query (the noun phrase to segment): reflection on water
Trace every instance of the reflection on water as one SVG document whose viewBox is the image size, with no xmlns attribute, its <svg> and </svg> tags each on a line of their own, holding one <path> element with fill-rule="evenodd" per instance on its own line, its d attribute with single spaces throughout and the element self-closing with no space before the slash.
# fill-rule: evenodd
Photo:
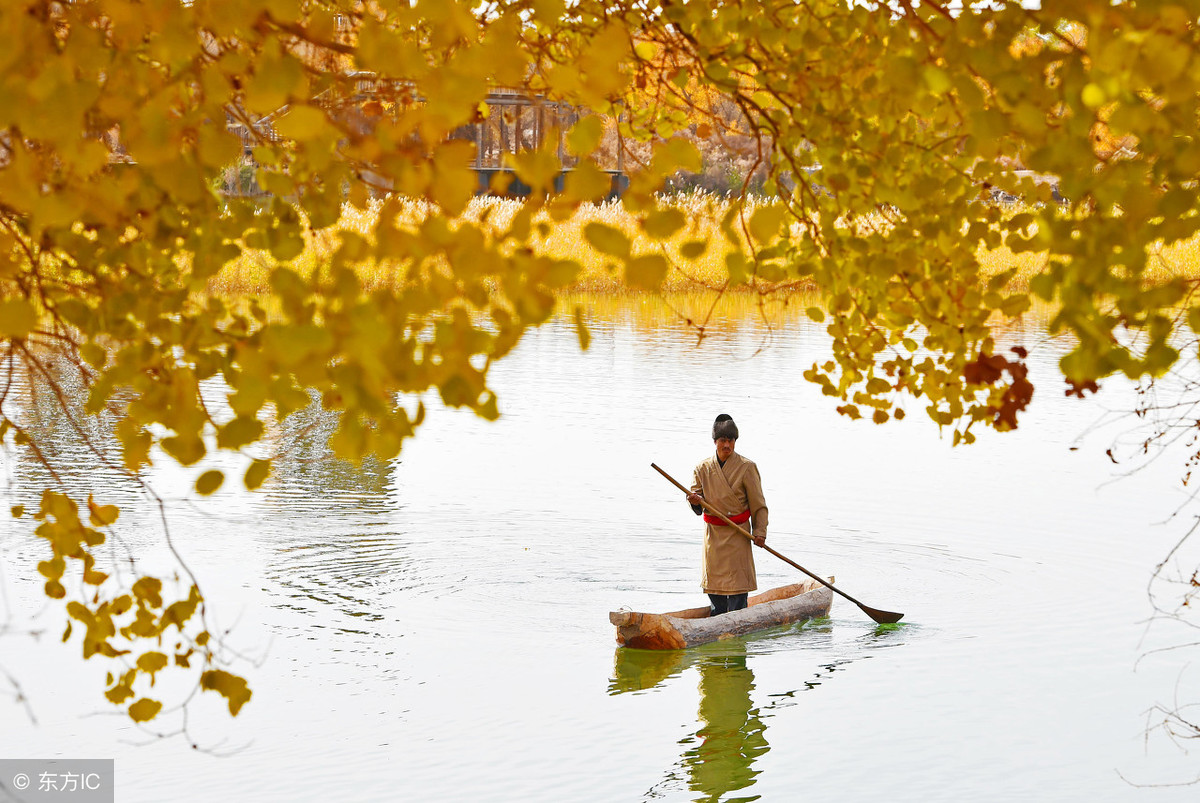
<svg viewBox="0 0 1200 803">
<path fill-rule="evenodd" d="M 333 503 L 360 510 L 367 515 L 375 514 L 388 508 L 387 492 L 392 475 L 398 462 L 383 461 L 369 455 L 359 463 L 334 458 L 328 443 L 338 424 L 339 415 L 324 409 L 315 399 L 308 408 L 293 413 L 282 422 L 277 442 L 277 456 L 272 467 L 273 482 L 267 488 L 266 499 L 284 509 L 291 510 L 295 504 L 316 503 L 322 506 Z"/>
<path fill-rule="evenodd" d="M 269 512 L 262 540 L 271 554 L 266 570 L 277 607 L 306 615 L 300 629 L 331 629 L 340 633 L 369 637 L 376 636 L 375 627 L 388 619 L 382 600 L 392 592 L 412 586 L 411 557 L 401 533 L 389 527 L 389 513 L 405 507 L 389 495 L 398 461 L 383 461 L 370 455 L 358 463 L 334 458 L 328 444 L 339 417 L 315 403 L 287 418 L 280 426 L 270 482 L 265 486 L 260 505 Z"/>
<path fill-rule="evenodd" d="M 726 793 L 742 790 L 752 785 L 758 772 L 753 769 L 754 761 L 770 749 L 764 734 L 766 728 L 759 710 L 752 705 L 751 692 L 755 689 L 753 672 L 748 668 L 745 648 L 742 644 L 736 652 L 704 661 L 698 665 L 700 674 L 698 715 L 701 726 L 692 740 L 693 744 L 683 755 L 682 764 L 687 773 L 689 790 L 701 793 L 697 800 L 717 801 Z M 738 800 L 754 800 L 754 796 Z"/>
<path fill-rule="evenodd" d="M 58 351 L 51 350 L 35 355 L 41 368 L 31 374 L 24 364 L 12 359 L 0 366 L 0 387 L 4 388 L 4 414 L 31 435 L 49 468 L 28 448 L 15 448 L 5 445 L 3 462 L 6 470 L 7 490 L 14 503 L 37 504 L 34 497 L 43 487 L 51 487 L 79 498 L 99 489 L 109 495 L 104 502 L 122 502 L 121 497 L 113 498 L 111 494 L 126 495 L 139 492 L 136 482 L 123 468 L 113 431 L 117 418 L 106 409 L 95 415 L 88 415 L 84 409 L 87 393 L 77 364 Z"/>
<path fill-rule="evenodd" d="M 848 656 L 821 664 L 819 671 L 799 687 L 765 695 L 769 702 L 761 706 L 755 704 L 756 677 L 751 665 L 758 656 L 802 647 L 827 649 L 832 627 L 828 618 L 774 629 L 756 637 L 731 639 L 686 650 L 639 650 L 621 647 L 615 650 L 614 671 L 608 689 L 610 695 L 648 692 L 694 667 L 698 674 L 698 728 L 679 743 L 688 747 L 659 783 L 646 792 L 643 799 L 650 800 L 672 797 L 683 787 L 695 795 L 695 802 L 759 800 L 759 794 L 728 796 L 750 789 L 761 771 L 754 766 L 771 748 L 766 736 L 767 724 L 774 710 L 795 705 L 797 692 L 818 689 L 832 674 L 842 671 L 856 659 Z M 899 629 L 896 625 L 882 626 L 864 637 L 857 650 L 870 649 Z"/>
<path fill-rule="evenodd" d="M 1130 800 L 1130 788 L 1114 770 L 1148 783 L 1194 777 L 1194 757 L 1183 767 L 1139 739 L 1150 702 L 1179 688 L 1183 652 L 1152 655 L 1132 674 L 1143 633 L 1145 574 L 1179 533 L 1149 526 L 1178 505 L 1178 463 L 1111 486 L 1107 445 L 1077 439 L 1107 406 L 1129 408 L 1137 401 L 1115 379 L 1100 400 L 1068 400 L 1054 391 L 1060 350 L 1033 319 L 997 337 L 1031 346 L 1030 371 L 1043 388 L 1016 433 L 985 433 L 971 449 L 950 449 L 913 404 L 907 419 L 880 427 L 841 418 L 801 372 L 829 355 L 826 332 L 790 308 L 768 326 L 754 307 L 718 306 L 701 342 L 682 319 L 706 313 L 703 304 L 679 299 L 674 309 L 634 298 L 592 305 L 592 347 L 581 353 L 569 315 L 532 331 L 492 373 L 504 415 L 492 424 L 428 401 L 431 414 L 400 460 L 347 463 L 327 452 L 334 417 L 315 406 L 270 429 L 271 478 L 253 495 L 240 487 L 237 456 L 213 456 L 230 477 L 215 496 L 199 500 L 192 489 L 199 467 L 148 466 L 142 476 L 167 502 L 175 542 L 210 590 L 215 618 L 234 619 L 238 647 L 263 646 L 268 661 L 252 670 L 255 700 L 235 722 L 218 706 L 214 734 L 253 744 L 217 767 L 175 744 L 123 747 L 108 718 L 78 718 L 96 704 L 55 638 L 15 650 L 0 643 L 0 662 L 28 687 L 44 729 L 0 728 L 0 754 L 109 754 L 124 766 L 121 800 L 314 799 L 475 801 L 791 800 L 796 793 L 861 800 Z M 701 603 L 695 518 L 649 468 L 650 461 L 685 471 L 711 447 L 705 435 L 720 410 L 744 422 L 744 451 L 763 468 L 780 548 L 873 604 L 907 611 L 905 624 L 876 627 L 850 606 L 829 621 L 673 653 L 618 651 L 613 665 L 606 612 L 626 604 L 667 611 Z M 26 383 L 8 395 L 5 409 L 47 442 L 71 492 L 126 496 L 117 529 L 141 556 L 163 527 L 134 478 L 109 480 L 48 395 Z M 8 598 L 41 598 L 31 538 L 28 518 L 0 527 L 0 623 Z M 5 504 L 22 504 L 50 479 L 43 469 L 16 450 L 4 456 Z M 760 580 L 792 581 L 783 564 L 760 564 Z M 218 415 L 224 388 L 206 383 L 204 403 Z M 88 437 L 110 444 L 110 420 L 89 423 Z M 947 734 L 988 734 L 945 750 Z M 596 757 L 620 758 L 620 772 Z M 1200 699 L 1190 685 L 1179 699 Z"/>
<path fill-rule="evenodd" d="M 610 694 L 649 690 L 668 678 L 677 676 L 686 668 L 693 666 L 699 671 L 698 696 L 699 729 L 680 743 L 689 745 L 678 763 L 669 770 L 662 781 L 646 793 L 645 799 L 657 799 L 668 796 L 681 785 L 698 794 L 697 801 L 718 801 L 725 794 L 745 789 L 753 784 L 758 772 L 752 765 L 771 748 L 765 738 L 766 725 L 750 694 L 755 688 L 754 672 L 748 666 L 745 640 L 736 639 L 720 644 L 719 648 L 666 651 L 638 650 L 618 647 L 614 661 L 615 671 L 609 687 Z M 758 796 L 729 798 L 735 800 L 755 800 Z"/>
</svg>

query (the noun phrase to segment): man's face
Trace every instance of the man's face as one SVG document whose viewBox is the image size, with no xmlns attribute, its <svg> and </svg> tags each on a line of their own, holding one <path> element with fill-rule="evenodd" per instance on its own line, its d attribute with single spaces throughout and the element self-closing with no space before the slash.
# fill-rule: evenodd
<svg viewBox="0 0 1200 803">
<path fill-rule="evenodd" d="M 734 451 L 736 440 L 728 438 L 719 438 L 715 440 L 716 448 L 716 453 L 720 461 L 725 461 Z"/>
</svg>

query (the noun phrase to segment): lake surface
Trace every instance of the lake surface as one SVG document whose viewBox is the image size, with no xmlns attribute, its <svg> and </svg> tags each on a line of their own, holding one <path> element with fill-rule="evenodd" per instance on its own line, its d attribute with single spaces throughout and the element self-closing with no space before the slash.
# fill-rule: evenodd
<svg viewBox="0 0 1200 803">
<path fill-rule="evenodd" d="M 0 757 L 115 758 L 119 801 L 306 800 L 391 801 L 988 800 L 1191 801 L 1200 786 L 1170 786 L 1200 777 L 1200 740 L 1172 742 L 1154 709 L 1200 702 L 1197 648 L 1195 629 L 1152 617 L 1150 574 L 1195 521 L 1182 480 L 1187 443 L 1132 474 L 1104 454 L 1113 443 L 1137 443 L 1137 419 L 1109 414 L 1135 404 L 1135 389 L 1111 380 L 1098 398 L 1066 399 L 1052 376 L 1063 346 L 1030 325 L 1007 336 L 1028 348 L 1037 392 L 1019 430 L 954 449 L 911 401 L 908 419 L 881 427 L 840 417 L 800 373 L 828 352 L 822 327 L 787 315 L 770 330 L 750 312 L 715 321 L 706 338 L 633 300 L 608 304 L 592 321 L 593 346 L 583 353 L 567 320 L 543 326 L 493 371 L 504 417 L 492 424 L 437 405 L 398 461 L 353 466 L 330 459 L 322 443 L 329 422 L 308 413 L 273 436 L 286 455 L 260 493 L 225 490 L 205 501 L 188 495 L 197 472 L 155 468 L 148 478 L 165 500 L 171 536 L 202 584 L 254 698 L 235 720 L 212 694 L 194 700 L 188 724 L 199 751 L 180 738 L 156 740 L 104 707 L 102 666 L 80 663 L 78 640 L 61 645 L 62 610 L 43 605 L 33 566 L 42 556 L 24 521 L 0 524 L 0 668 L 20 683 L 28 709 L 0 675 Z M 899 627 L 879 627 L 839 596 L 829 619 L 679 653 L 651 654 L 616 650 L 609 610 L 665 611 L 698 605 L 701 525 L 677 492 L 649 467 L 653 460 L 683 482 L 710 451 L 712 418 L 731 413 L 742 431 L 737 448 L 761 468 L 771 515 L 770 544 L 870 606 L 906 613 Z M 157 507 L 130 484 L 97 468 L 64 434 L 58 454 L 66 484 L 124 505 L 117 531 L 149 571 L 168 568 Z M 4 462 L 4 503 L 35 504 L 42 471 L 10 453 Z M 760 589 L 796 581 L 795 569 L 758 552 Z M 1190 541 L 1166 570 L 1190 573 L 1200 561 Z M 48 408 L 39 412 L 43 426 L 67 431 Z"/>
</svg>

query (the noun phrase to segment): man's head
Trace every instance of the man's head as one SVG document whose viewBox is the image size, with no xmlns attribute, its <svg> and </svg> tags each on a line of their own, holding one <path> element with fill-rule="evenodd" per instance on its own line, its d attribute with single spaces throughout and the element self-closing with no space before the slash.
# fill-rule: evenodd
<svg viewBox="0 0 1200 803">
<path fill-rule="evenodd" d="M 731 416 L 727 414 L 722 414 L 717 416 L 712 429 L 712 435 L 716 448 L 718 460 L 724 461 L 733 453 L 738 435 L 738 429 Z"/>
</svg>

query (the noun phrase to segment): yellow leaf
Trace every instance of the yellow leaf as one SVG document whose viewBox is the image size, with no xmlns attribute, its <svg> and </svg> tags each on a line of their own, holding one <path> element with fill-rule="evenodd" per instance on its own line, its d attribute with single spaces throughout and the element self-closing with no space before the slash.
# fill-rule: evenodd
<svg viewBox="0 0 1200 803">
<path fill-rule="evenodd" d="M 250 416 L 239 416 L 218 428 L 217 443 L 222 448 L 237 449 L 257 441 L 261 436 L 264 430 L 263 425 L 257 418 Z"/>
<path fill-rule="evenodd" d="M 703 161 L 695 145 L 687 139 L 677 137 L 668 140 L 655 148 L 654 168 L 662 175 L 668 175 L 680 169 L 695 172 L 701 172 L 703 165 Z"/>
<path fill-rule="evenodd" d="M 17 297 L 0 300 L 0 337 L 18 339 L 25 338 L 35 327 L 37 323 L 37 316 L 33 306 L 27 299 Z"/>
<path fill-rule="evenodd" d="M 201 674 L 200 685 L 203 690 L 212 690 L 217 692 L 227 699 L 230 713 L 236 716 L 244 704 L 249 701 L 252 694 L 245 679 L 222 670 L 210 670 Z"/>
<path fill-rule="evenodd" d="M 564 195 L 571 200 L 596 202 L 605 199 L 612 191 L 612 179 L 611 175 L 602 170 L 589 159 L 581 162 L 574 168 L 566 172 L 564 187 Z"/>
<path fill-rule="evenodd" d="M 708 246 L 708 240 L 696 240 L 683 243 L 679 248 L 680 254 L 683 258 L 690 260 L 695 260 L 702 256 L 706 253 Z"/>
<path fill-rule="evenodd" d="M 218 490 L 224 482 L 224 474 L 218 470 L 210 470 L 203 473 L 197 480 L 195 484 L 195 488 L 198 493 L 205 496 L 210 495 Z"/>
<path fill-rule="evenodd" d="M 161 652 L 152 651 L 141 655 L 137 660 L 136 665 L 141 671 L 152 675 L 166 667 L 168 663 L 168 657 Z"/>
<path fill-rule="evenodd" d="M 923 72 L 926 85 L 933 94 L 938 95 L 944 94 L 953 86 L 950 77 L 946 71 L 939 67 L 930 65 L 925 67 Z"/>
<path fill-rule="evenodd" d="M 574 312 L 574 324 L 579 340 L 581 350 L 586 351 L 589 347 L 591 340 L 591 336 L 584 320 L 583 309 L 581 305 L 576 305 Z"/>
<path fill-rule="evenodd" d="M 290 108 L 288 112 L 274 122 L 273 126 L 280 135 L 286 138 L 301 141 L 312 139 L 325 132 L 327 125 L 327 119 L 323 111 L 314 107 L 301 105 Z"/>
<path fill-rule="evenodd" d="M 628 75 L 622 67 L 630 51 L 630 33 L 624 26 L 612 24 L 600 30 L 581 52 L 571 72 L 582 73 L 585 80 L 580 88 L 583 92 L 585 103 L 597 107 L 621 94 L 628 83 Z"/>
<path fill-rule="evenodd" d="M 142 698 L 129 706 L 128 712 L 131 719 L 135 722 L 145 722 L 154 719 L 162 708 L 162 703 L 148 698 Z"/>
<path fill-rule="evenodd" d="M 1081 98 L 1085 106 L 1089 108 L 1097 108 L 1103 105 L 1107 100 L 1107 96 L 1103 88 L 1099 85 L 1095 83 L 1089 83 L 1083 89 L 1081 93 Z"/>
<path fill-rule="evenodd" d="M 660 240 L 668 239 L 686 224 L 686 219 L 682 211 L 672 206 L 649 213 L 642 222 L 642 228 L 650 237 Z"/>
<path fill-rule="evenodd" d="M 443 147 L 435 161 L 434 179 L 429 188 L 430 198 L 443 209 L 446 214 L 452 217 L 461 215 L 479 188 L 480 183 L 478 175 L 469 165 L 474 153 L 474 144 L 458 142 L 461 147 L 451 149 Z"/>
<path fill-rule="evenodd" d="M 162 602 L 161 592 L 162 586 L 162 582 L 156 578 L 145 576 L 134 582 L 131 590 L 136 598 L 155 608 L 162 607 Z"/>
<path fill-rule="evenodd" d="M 599 145 L 604 132 L 604 121 L 600 116 L 590 115 L 579 120 L 565 136 L 567 150 L 574 155 L 582 157 L 589 155 L 596 150 Z"/>
<path fill-rule="evenodd" d="M 641 59 L 649 61 L 654 58 L 658 51 L 658 46 L 652 42 L 646 41 L 641 41 L 635 45 L 634 50 L 637 56 Z"/>
<path fill-rule="evenodd" d="M 105 695 L 108 700 L 114 704 L 120 704 L 134 695 L 134 693 L 128 684 L 122 682 L 105 691 Z"/>
<path fill-rule="evenodd" d="M 161 443 L 164 450 L 183 465 L 191 465 L 203 458 L 206 453 L 206 449 L 201 438 L 194 434 L 190 434 L 186 436 L 175 436 L 164 439 Z"/>
<path fill-rule="evenodd" d="M 115 522 L 119 515 L 119 508 L 115 505 L 99 505 L 95 503 L 91 495 L 89 495 L 88 503 L 90 524 L 95 527 L 109 526 Z"/>
<path fill-rule="evenodd" d="M 554 183 L 561 170 L 561 164 L 554 150 L 548 147 L 533 150 L 527 150 L 508 156 L 508 160 L 512 165 L 518 178 L 530 187 L 536 193 L 553 191 Z"/>
<path fill-rule="evenodd" d="M 768 243 L 777 237 L 780 226 L 787 214 L 786 208 L 781 205 L 762 205 L 755 209 L 750 218 L 748 226 L 752 236 L 761 243 Z"/>
<path fill-rule="evenodd" d="M 246 108 L 253 112 L 267 114 L 277 111 L 293 97 L 303 95 L 304 69 L 298 60 L 286 54 L 280 52 L 274 55 L 265 55 L 258 64 L 253 75 L 247 84 L 244 95 Z"/>
<path fill-rule="evenodd" d="M 630 240 L 624 233 L 613 227 L 597 222 L 591 222 L 585 226 L 583 234 L 588 243 L 601 253 L 622 258 L 628 257 L 630 251 Z"/>
<path fill-rule="evenodd" d="M 659 288 L 668 271 L 669 266 L 665 258 L 657 254 L 651 254 L 632 259 L 626 264 L 625 277 L 628 285 L 654 291 Z"/>
<path fill-rule="evenodd" d="M 255 490 L 261 486 L 268 476 L 270 471 L 270 461 L 264 460 L 254 460 L 247 470 L 244 477 L 244 484 L 247 490 Z"/>
</svg>

